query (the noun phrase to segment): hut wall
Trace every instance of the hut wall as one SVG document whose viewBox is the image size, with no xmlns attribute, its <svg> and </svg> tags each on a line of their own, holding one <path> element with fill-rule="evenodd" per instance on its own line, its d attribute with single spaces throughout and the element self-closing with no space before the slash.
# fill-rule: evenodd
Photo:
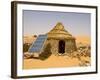
<svg viewBox="0 0 100 80">
<path fill-rule="evenodd" d="M 45 48 L 47 44 L 50 44 L 51 46 L 51 51 L 53 54 L 57 54 L 58 52 L 58 42 L 59 40 L 54 39 L 50 39 L 46 41 L 45 46 Z"/>
<path fill-rule="evenodd" d="M 72 52 L 76 50 L 76 46 L 75 39 L 68 39 L 70 40 L 66 40 L 66 44 L 65 47 L 66 45 L 65 52 L 69 52 L 67 53 Z"/>
<path fill-rule="evenodd" d="M 50 44 L 51 46 L 51 50 L 52 54 L 59 55 L 58 51 L 59 41 L 61 40 L 57 39 L 47 39 L 45 43 L 44 48 L 45 48 L 47 44 Z M 76 50 L 76 46 L 75 39 L 70 39 L 68 40 L 64 40 L 65 42 L 65 54 L 68 53 L 69 53 Z"/>
</svg>

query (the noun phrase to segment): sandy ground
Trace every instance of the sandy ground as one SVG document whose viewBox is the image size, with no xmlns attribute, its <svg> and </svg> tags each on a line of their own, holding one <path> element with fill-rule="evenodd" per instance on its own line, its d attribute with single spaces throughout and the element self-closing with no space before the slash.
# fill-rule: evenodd
<svg viewBox="0 0 100 80">
<path fill-rule="evenodd" d="M 81 57 L 81 60 L 79 60 L 79 59 L 74 57 L 74 58 L 67 56 L 59 56 L 51 55 L 49 58 L 43 61 L 38 59 L 24 59 L 23 62 L 23 69 L 28 69 L 43 68 L 50 68 L 54 67 L 52 68 L 56 67 L 54 68 L 59 67 L 75 67 L 80 65 L 81 64 L 82 66 L 83 63 L 81 62 L 88 61 L 90 62 L 90 57 Z M 90 38 L 86 36 L 77 36 L 76 38 L 76 42 L 78 43 L 82 42 L 80 43 L 89 44 L 90 44 Z"/>
<path fill-rule="evenodd" d="M 76 40 L 76 43 L 80 43 L 87 44 L 91 44 L 91 38 L 88 36 L 75 36 Z"/>
<path fill-rule="evenodd" d="M 49 58 L 43 61 L 38 59 L 24 59 L 24 64 L 23 69 L 28 69 L 41 68 L 52 68 L 56 67 L 54 68 L 59 67 L 73 67 L 80 66 L 78 65 L 82 62 L 80 61 L 90 61 L 90 58 L 88 57 L 81 57 L 81 60 L 77 59 L 79 58 L 74 58 L 66 56 L 56 56 L 58 55 L 54 56 L 56 55 L 51 55 Z"/>
<path fill-rule="evenodd" d="M 36 40 L 36 36 L 35 38 L 34 35 L 25 35 L 24 37 L 23 35 L 24 43 L 31 43 Z"/>
</svg>

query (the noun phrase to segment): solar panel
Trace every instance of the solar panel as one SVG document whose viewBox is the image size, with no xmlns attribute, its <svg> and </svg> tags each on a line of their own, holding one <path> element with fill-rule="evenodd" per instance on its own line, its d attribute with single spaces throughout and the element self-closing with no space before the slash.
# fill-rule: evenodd
<svg viewBox="0 0 100 80">
<path fill-rule="evenodd" d="M 40 52 L 44 44 L 46 39 L 47 39 L 47 35 L 39 35 L 36 40 L 30 47 L 28 51 L 28 52 L 32 53 L 36 52 Z"/>
</svg>

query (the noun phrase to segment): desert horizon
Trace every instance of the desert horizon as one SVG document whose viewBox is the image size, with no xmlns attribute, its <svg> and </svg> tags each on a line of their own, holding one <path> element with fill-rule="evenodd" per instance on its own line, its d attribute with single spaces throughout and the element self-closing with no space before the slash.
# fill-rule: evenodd
<svg viewBox="0 0 100 80">
<path fill-rule="evenodd" d="M 91 37 L 86 35 L 76 35 L 75 38 L 76 39 L 76 43 L 82 43 L 87 44 L 91 44 Z M 39 35 L 31 34 L 26 34 L 22 37 L 24 38 L 24 43 L 31 43 L 35 41 L 37 36 Z M 34 38 L 34 36 L 35 36 L 35 37 Z"/>
</svg>

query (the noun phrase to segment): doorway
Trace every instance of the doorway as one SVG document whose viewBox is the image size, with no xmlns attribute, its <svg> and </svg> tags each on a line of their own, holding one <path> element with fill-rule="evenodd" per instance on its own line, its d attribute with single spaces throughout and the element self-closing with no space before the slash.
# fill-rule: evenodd
<svg viewBox="0 0 100 80">
<path fill-rule="evenodd" d="M 59 42 L 59 46 L 58 51 L 59 53 L 64 54 L 65 52 L 65 41 L 64 40 L 60 40 Z"/>
</svg>

